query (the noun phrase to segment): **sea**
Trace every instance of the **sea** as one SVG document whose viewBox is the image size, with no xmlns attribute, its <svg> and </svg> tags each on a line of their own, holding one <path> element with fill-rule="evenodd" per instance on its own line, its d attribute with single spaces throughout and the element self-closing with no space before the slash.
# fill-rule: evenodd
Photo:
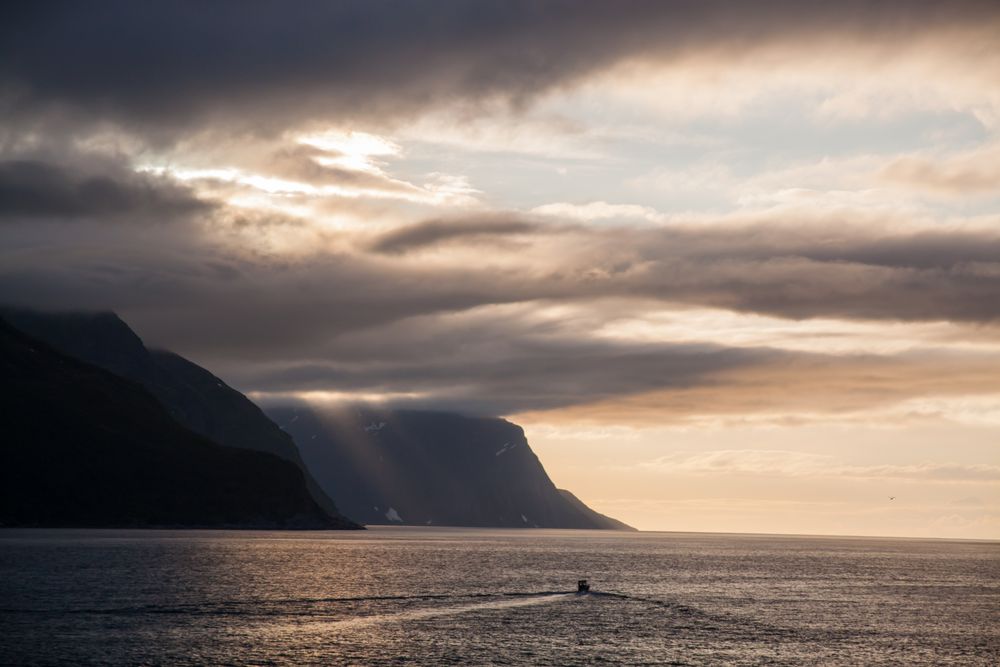
<svg viewBox="0 0 1000 667">
<path fill-rule="evenodd" d="M 1000 665 L 1000 542 L 721 534 L 377 527 L 361 532 L 269 532 L 185 530 L 0 530 L 0 665 L 960 665 Z M 581 577 L 592 585 L 589 595 L 575 592 Z"/>
</svg>

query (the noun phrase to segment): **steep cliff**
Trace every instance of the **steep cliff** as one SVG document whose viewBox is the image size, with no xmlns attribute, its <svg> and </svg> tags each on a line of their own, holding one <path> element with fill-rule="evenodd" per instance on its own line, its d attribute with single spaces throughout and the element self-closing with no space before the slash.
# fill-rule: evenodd
<svg viewBox="0 0 1000 667">
<path fill-rule="evenodd" d="M 591 510 L 569 493 L 556 488 L 528 444 L 522 428 L 503 419 L 467 417 L 448 413 L 413 411 L 389 411 L 355 407 L 323 410 L 302 404 L 265 406 L 267 413 L 298 442 L 307 466 L 348 516 L 367 524 L 387 524 L 612 529 L 631 530 L 628 526 Z"/>
</svg>

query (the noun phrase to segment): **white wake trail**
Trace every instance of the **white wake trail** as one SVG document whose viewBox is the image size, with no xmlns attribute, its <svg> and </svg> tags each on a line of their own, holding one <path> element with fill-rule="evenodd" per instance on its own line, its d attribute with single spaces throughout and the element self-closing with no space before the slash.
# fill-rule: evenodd
<svg viewBox="0 0 1000 667">
<path fill-rule="evenodd" d="M 377 614 L 329 623 L 328 627 L 335 630 L 350 630 L 384 623 L 417 620 L 428 618 L 492 610 L 534 606 L 576 597 L 576 593 L 557 593 L 534 596 L 526 599 L 502 600 L 497 600 L 429 609 L 421 609 L 391 614 Z"/>
</svg>

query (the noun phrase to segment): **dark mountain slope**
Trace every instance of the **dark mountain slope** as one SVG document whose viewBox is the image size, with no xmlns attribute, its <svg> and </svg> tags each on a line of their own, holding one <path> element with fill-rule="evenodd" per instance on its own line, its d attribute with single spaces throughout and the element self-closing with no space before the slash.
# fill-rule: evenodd
<svg viewBox="0 0 1000 667">
<path fill-rule="evenodd" d="M 70 358 L 0 321 L 0 400 L 4 409 L 2 444 L 0 448 L 0 523 L 6 525 L 81 526 L 225 526 L 272 528 L 329 528 L 350 527 L 341 518 L 328 516 L 307 493 L 301 471 L 293 464 L 270 454 L 219 446 L 176 423 L 157 400 L 141 386 L 95 366 Z"/>
<path fill-rule="evenodd" d="M 304 405 L 264 406 L 268 414 L 295 438 L 312 473 L 349 516 L 368 524 L 391 523 L 476 526 L 631 529 L 620 522 L 597 514 L 570 494 L 557 490 L 530 448 L 520 427 L 502 419 L 466 417 L 454 414 L 414 411 L 382 411 L 354 408 L 318 411 Z"/>
<path fill-rule="evenodd" d="M 268 452 L 295 463 L 305 474 L 307 484 L 317 503 L 331 515 L 338 515 L 337 508 L 308 472 L 291 437 L 280 429 L 249 399 L 206 370 L 172 352 L 148 350 L 138 336 L 114 313 L 46 313 L 20 309 L 0 309 L 0 316 L 22 331 L 49 344 L 61 352 L 141 384 L 159 400 L 179 423 L 217 443 L 225 446 Z"/>
</svg>

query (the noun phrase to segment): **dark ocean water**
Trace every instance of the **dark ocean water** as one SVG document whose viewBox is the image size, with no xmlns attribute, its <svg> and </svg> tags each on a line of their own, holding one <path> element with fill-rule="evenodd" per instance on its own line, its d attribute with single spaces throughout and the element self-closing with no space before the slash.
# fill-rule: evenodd
<svg viewBox="0 0 1000 667">
<path fill-rule="evenodd" d="M 1000 544 L 925 540 L 677 534 L 614 534 L 585 531 L 509 531 L 385 528 L 358 533 L 217 532 L 205 531 L 0 531 L 0 664 L 532 664 L 693 664 L 1000 665 Z M 577 577 L 589 577 L 596 594 L 572 595 Z"/>
</svg>

